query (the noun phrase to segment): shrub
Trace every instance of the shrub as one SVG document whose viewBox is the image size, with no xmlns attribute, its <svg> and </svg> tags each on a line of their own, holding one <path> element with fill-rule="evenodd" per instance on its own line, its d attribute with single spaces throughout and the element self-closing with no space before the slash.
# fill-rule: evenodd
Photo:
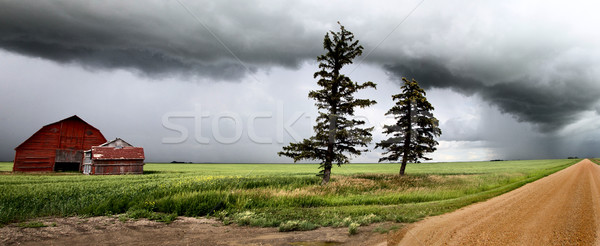
<svg viewBox="0 0 600 246">
<path fill-rule="evenodd" d="M 145 218 L 149 218 L 152 214 L 153 213 L 149 211 L 144 209 L 132 209 L 127 212 L 127 217 L 134 219 Z"/>
<path fill-rule="evenodd" d="M 177 218 L 177 214 L 175 213 L 168 213 L 154 212 L 144 209 L 130 209 L 126 214 L 124 219 L 118 218 L 123 221 L 127 218 L 137 219 L 142 218 L 147 218 L 147 219 L 165 223 L 168 224 L 175 220 Z"/>
<path fill-rule="evenodd" d="M 244 212 L 235 214 L 233 217 L 234 220 L 237 224 L 242 225 L 250 225 L 252 220 L 254 220 L 255 213 L 250 211 L 246 211 Z"/>
<path fill-rule="evenodd" d="M 348 231 L 350 235 L 354 235 L 358 233 L 358 229 L 360 226 L 360 224 L 358 223 L 351 223 L 348 228 Z"/>
<path fill-rule="evenodd" d="M 162 222 L 166 224 L 170 224 L 172 222 L 177 218 L 177 214 L 173 213 L 168 214 L 166 213 L 153 212 L 148 219 L 157 221 L 158 222 Z"/>
<path fill-rule="evenodd" d="M 349 225 L 353 223 L 353 222 L 351 217 L 347 217 L 343 219 L 341 223 L 343 227 L 344 225 L 344 227 L 351 226 Z"/>
<path fill-rule="evenodd" d="M 264 214 L 257 214 L 253 212 L 249 211 L 244 211 L 246 212 L 237 213 L 232 216 L 228 218 L 223 219 L 225 225 L 226 224 L 233 222 L 237 223 L 239 225 L 244 225 L 264 227 L 275 227 L 280 223 L 274 219 L 269 217 Z"/>
<path fill-rule="evenodd" d="M 128 221 L 130 219 L 126 216 L 128 215 L 123 214 L 122 215 L 118 215 L 120 216 L 118 217 L 119 221 L 124 222 Z"/>
<path fill-rule="evenodd" d="M 312 223 L 305 220 L 297 221 L 299 220 L 292 220 L 280 224 L 279 229 L 280 232 L 297 231 L 306 231 L 316 229 L 318 226 Z"/>
<path fill-rule="evenodd" d="M 367 214 L 369 215 L 362 216 L 357 218 L 356 221 L 358 223 L 361 225 L 369 225 L 369 224 L 382 221 L 382 219 L 377 216 L 373 214 Z"/>
<path fill-rule="evenodd" d="M 21 223 L 17 226 L 24 228 L 33 228 L 48 227 L 43 222 L 35 221 L 36 222 Z"/>
</svg>

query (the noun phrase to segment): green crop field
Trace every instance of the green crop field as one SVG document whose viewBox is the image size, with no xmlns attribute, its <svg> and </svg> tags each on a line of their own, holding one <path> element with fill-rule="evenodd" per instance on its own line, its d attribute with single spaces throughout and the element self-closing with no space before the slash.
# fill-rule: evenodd
<svg viewBox="0 0 600 246">
<path fill-rule="evenodd" d="M 176 216 L 215 216 L 227 223 L 257 226 L 280 226 L 280 230 L 304 230 L 322 226 L 347 226 L 352 223 L 365 224 L 381 221 L 412 222 L 427 216 L 441 214 L 506 192 L 572 165 L 580 160 L 535 160 L 529 161 L 442 163 L 408 164 L 406 177 L 397 177 L 399 164 L 349 164 L 334 168 L 332 182 L 325 186 L 319 185 L 320 179 L 314 175 L 318 172 L 317 164 L 146 164 L 144 175 L 100 176 L 89 176 L 73 173 L 31 174 L 11 174 L 12 163 L 0 163 L 0 225 L 45 216 L 89 216 L 122 214 L 133 218 L 146 217 L 157 220 L 170 221 Z"/>
</svg>

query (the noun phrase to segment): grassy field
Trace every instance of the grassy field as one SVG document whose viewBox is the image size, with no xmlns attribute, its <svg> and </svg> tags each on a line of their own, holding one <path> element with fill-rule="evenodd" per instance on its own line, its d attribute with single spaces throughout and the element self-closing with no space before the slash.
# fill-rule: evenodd
<svg viewBox="0 0 600 246">
<path fill-rule="evenodd" d="M 144 167 L 146 175 L 105 176 L 89 176 L 72 173 L 38 174 L 11 174 L 12 163 L 0 163 L 0 225 L 43 216 L 89 216 L 123 214 L 132 218 L 146 217 L 169 222 L 176 216 L 215 216 L 227 223 L 257 226 L 279 226 L 281 230 L 306 230 L 321 226 L 346 226 L 384 221 L 413 222 L 426 216 L 444 213 L 506 192 L 574 164 L 580 160 L 536 160 L 524 161 L 444 163 L 409 164 L 405 178 L 396 176 L 399 164 L 350 164 L 334 168 L 332 183 L 320 187 L 316 164 L 148 164 Z"/>
</svg>

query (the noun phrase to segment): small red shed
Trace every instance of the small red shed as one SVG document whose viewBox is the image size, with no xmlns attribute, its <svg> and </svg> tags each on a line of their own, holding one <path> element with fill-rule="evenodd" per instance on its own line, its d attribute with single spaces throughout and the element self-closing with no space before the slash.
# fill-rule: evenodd
<svg viewBox="0 0 600 246">
<path fill-rule="evenodd" d="M 32 171 L 45 171 L 49 172 L 62 170 L 79 171 L 81 162 L 83 155 L 83 151 L 106 142 L 105 138 L 99 130 L 87 123 L 75 115 L 54 123 L 44 126 L 24 142 L 15 148 L 16 152 L 14 162 L 13 171 L 19 171 L 23 172 Z"/>
<path fill-rule="evenodd" d="M 145 156 L 143 148 L 139 147 L 135 147 L 120 138 L 114 140 L 103 144 L 99 146 L 94 146 L 89 150 L 84 152 L 83 165 L 83 174 L 98 175 L 139 174 L 143 174 L 143 168 Z"/>
</svg>

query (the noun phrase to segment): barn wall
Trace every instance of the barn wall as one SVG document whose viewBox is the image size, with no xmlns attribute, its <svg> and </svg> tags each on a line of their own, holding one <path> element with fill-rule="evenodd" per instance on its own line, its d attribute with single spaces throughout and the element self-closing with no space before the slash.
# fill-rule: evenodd
<svg viewBox="0 0 600 246">
<path fill-rule="evenodd" d="M 100 131 L 88 125 L 87 124 L 84 134 L 83 149 L 87 150 L 91 149 L 92 146 L 97 146 L 107 142 L 107 141 Z"/>
<path fill-rule="evenodd" d="M 60 135 L 60 127 L 55 124 L 45 126 L 37 132 L 17 148 L 13 169 L 13 171 L 53 171 L 55 160 L 56 149 L 59 145 Z"/>
<path fill-rule="evenodd" d="M 45 126 L 20 145 L 17 149 L 54 149 L 58 147 L 60 136 L 60 127 L 55 124 Z"/>
<path fill-rule="evenodd" d="M 43 127 L 15 149 L 16 151 L 13 171 L 54 171 L 55 162 L 81 162 L 81 154 L 83 150 L 89 149 L 93 146 L 99 145 L 107 141 L 98 129 L 94 128 L 76 116 L 74 116 L 63 120 Z"/>
<path fill-rule="evenodd" d="M 91 166 L 92 169 L 91 174 L 102 175 L 127 174 L 143 174 L 143 167 L 144 163 L 143 160 L 94 160 Z"/>
<path fill-rule="evenodd" d="M 32 150 L 26 149 L 25 150 L 17 151 L 15 158 L 15 163 L 13 167 L 13 171 L 53 171 L 55 156 L 55 150 L 51 149 L 30 149 Z"/>
</svg>

